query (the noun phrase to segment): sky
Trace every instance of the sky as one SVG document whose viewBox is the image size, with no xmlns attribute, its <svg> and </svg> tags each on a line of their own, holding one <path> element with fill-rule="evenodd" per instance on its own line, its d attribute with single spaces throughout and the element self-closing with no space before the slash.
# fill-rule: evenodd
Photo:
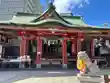
<svg viewBox="0 0 110 83">
<path fill-rule="evenodd" d="M 77 15 L 76 14 L 83 16 L 83 18 L 86 24 L 98 26 L 103 26 L 104 23 L 110 23 L 110 0 L 56 0 L 56 2 L 54 2 L 55 6 L 60 10 L 57 11 L 64 12 L 66 11 L 69 12 L 71 11 L 73 14 Z M 46 3 L 45 0 L 41 0 L 42 5 L 45 7 L 44 11 L 46 8 L 45 3 Z M 69 7 L 69 11 L 67 11 L 68 9 Z M 65 9 L 65 11 L 62 10 Z"/>
</svg>

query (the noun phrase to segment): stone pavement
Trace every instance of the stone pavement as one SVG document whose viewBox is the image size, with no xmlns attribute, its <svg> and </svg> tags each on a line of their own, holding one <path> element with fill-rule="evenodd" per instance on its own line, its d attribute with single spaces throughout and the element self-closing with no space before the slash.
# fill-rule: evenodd
<svg viewBox="0 0 110 83">
<path fill-rule="evenodd" d="M 49 83 L 81 83 L 77 80 L 76 76 L 77 70 L 22 70 L 16 71 L 17 70 L 13 71 L 0 71 L 0 83 L 46 83 L 44 82 Z M 110 75 L 110 70 L 102 70 L 102 72 L 103 72 Z"/>
<path fill-rule="evenodd" d="M 75 78 L 76 74 L 76 71 L 74 70 L 34 70 L 24 71 L 26 70 L 22 71 L 22 70 L 20 71 L 0 71 L 0 83 L 46 83 L 44 82 L 53 83 L 57 83 L 55 82 L 60 83 L 70 83 L 70 81 L 72 81 L 76 83 L 78 83 L 76 77 Z"/>
<path fill-rule="evenodd" d="M 44 82 L 49 83 L 81 83 L 77 80 L 76 76 L 69 76 L 67 77 L 49 77 L 37 78 L 31 77 L 33 78 L 29 78 L 22 80 L 14 82 L 12 83 L 46 83 Z"/>
</svg>

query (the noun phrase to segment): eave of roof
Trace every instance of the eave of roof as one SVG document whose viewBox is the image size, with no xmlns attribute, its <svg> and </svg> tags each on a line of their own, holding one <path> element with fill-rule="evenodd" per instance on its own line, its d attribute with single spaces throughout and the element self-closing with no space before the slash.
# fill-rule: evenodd
<svg viewBox="0 0 110 83">
<path fill-rule="evenodd" d="M 10 21 L 0 21 L 0 24 L 10 24 Z"/>
<path fill-rule="evenodd" d="M 24 24 L 26 23 L 10 23 L 12 22 L 8 23 L 0 23 L 0 25 L 6 25 L 10 26 L 8 25 L 21 26 L 27 27 L 31 26 L 31 28 L 34 27 L 32 28 L 43 25 L 48 23 L 49 24 L 53 24 L 51 25 L 55 24 L 56 26 L 56 24 L 66 27 L 75 29 L 84 30 L 100 30 L 98 31 L 103 30 L 110 30 L 110 28 L 106 28 L 100 27 L 102 28 L 96 28 L 96 26 L 86 25 L 81 26 L 83 25 L 76 26 L 78 25 L 72 25 L 64 23 L 64 22 L 53 19 L 49 19 L 47 20 L 43 20 L 36 23 L 32 23 L 26 24 L 28 23 Z"/>
<path fill-rule="evenodd" d="M 87 25 L 84 21 L 81 16 L 64 16 L 62 17 L 73 25 Z"/>
<path fill-rule="evenodd" d="M 30 24 L 30 23 L 36 23 L 36 22 L 31 22 L 34 21 L 36 19 L 36 20 L 39 19 L 44 14 L 40 15 L 40 14 L 29 14 L 29 13 L 20 13 L 18 12 L 15 16 L 13 16 L 12 20 L 10 20 L 11 23 L 21 23 L 21 22 L 25 24 L 26 23 L 26 24 Z M 64 19 L 59 21 L 64 21 L 65 23 L 67 23 L 67 24 L 71 24 L 71 25 L 88 25 L 84 23 L 84 22 L 81 16 L 71 16 L 69 15 L 69 16 L 64 15 L 66 16 L 62 15 L 61 13 L 60 16 L 58 15 L 60 19 Z M 37 21 L 38 23 L 41 20 Z M 44 12 L 45 14 L 46 12 Z M 45 18 L 44 20 L 46 20 Z M 57 20 L 57 19 L 54 19 Z M 57 14 L 57 13 L 56 14 Z M 40 15 L 40 16 L 39 15 Z M 37 18 L 37 19 L 36 18 Z M 50 19 L 51 19 L 51 18 Z M 47 19 L 48 20 L 48 19 Z M 65 21 L 66 21 L 66 22 Z"/>
</svg>

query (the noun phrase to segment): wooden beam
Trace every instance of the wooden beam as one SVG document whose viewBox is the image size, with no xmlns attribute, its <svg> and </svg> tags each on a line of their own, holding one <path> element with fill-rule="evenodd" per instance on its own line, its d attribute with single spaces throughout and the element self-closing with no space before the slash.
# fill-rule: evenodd
<svg viewBox="0 0 110 83">
<path fill-rule="evenodd" d="M 87 35 L 87 37 L 99 38 L 100 37 L 108 39 L 110 39 L 110 35 L 100 35 L 90 34 L 92 35 Z"/>
<path fill-rule="evenodd" d="M 9 38 L 17 38 L 17 35 L 12 32 L 10 32 L 0 31 L 0 34 L 8 37 Z"/>
<path fill-rule="evenodd" d="M 29 27 L 15 26 L 11 26 L 13 25 L 6 26 L 0 25 L 0 30 L 14 31 L 29 31 L 33 32 L 38 31 L 36 32 L 42 31 L 40 32 L 45 31 L 52 31 L 50 32 L 54 31 L 56 32 L 60 32 L 64 33 L 62 32 L 73 33 L 77 32 L 90 33 L 99 33 L 97 34 L 102 33 L 110 33 L 110 29 L 100 29 L 102 30 L 96 29 L 97 30 L 93 29 L 94 30 L 90 29 L 92 30 L 87 29 L 83 29 L 83 26 L 82 29 L 78 29 L 74 28 L 74 27 L 70 29 L 71 28 L 65 29 L 55 29 L 57 28 L 53 29 L 45 28 L 33 27 Z"/>
<path fill-rule="evenodd" d="M 11 26 L 13 25 L 6 26 L 0 25 L 0 30 L 6 30 L 19 31 L 42 31 L 40 30 L 45 31 L 52 31 L 51 29 L 45 28 L 33 27 L 29 27 L 15 26 Z M 81 32 L 79 31 L 88 32 L 93 32 L 91 33 L 101 32 L 101 31 L 102 30 L 89 30 L 83 29 L 83 26 L 82 29 L 78 29 L 74 28 L 70 29 L 69 27 L 67 30 L 56 29 L 52 29 L 55 31 L 56 31 L 60 32 L 58 31 L 63 32 L 79 32 L 77 31 Z M 107 30 L 103 30 L 102 32 L 105 32 L 103 31 L 107 32 L 106 31 L 109 32 L 110 32 L 110 29 L 109 31 Z"/>
</svg>

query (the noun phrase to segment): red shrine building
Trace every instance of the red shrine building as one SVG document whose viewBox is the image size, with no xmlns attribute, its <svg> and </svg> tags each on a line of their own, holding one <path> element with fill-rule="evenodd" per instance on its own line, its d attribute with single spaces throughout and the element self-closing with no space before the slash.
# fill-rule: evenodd
<svg viewBox="0 0 110 83">
<path fill-rule="evenodd" d="M 35 64 L 37 68 L 41 68 L 43 64 L 55 64 L 60 63 L 62 68 L 67 68 L 70 61 L 76 61 L 76 56 L 79 51 L 83 48 L 85 48 L 88 53 L 90 57 L 94 56 L 94 44 L 93 40 L 96 38 L 100 37 L 109 38 L 109 33 L 110 29 L 102 28 L 94 26 L 87 25 L 83 20 L 84 19 L 80 16 L 74 16 L 71 14 L 59 14 L 55 11 L 55 7 L 51 3 L 49 7 L 44 13 L 40 14 L 21 13 L 18 13 L 14 16 L 13 16 L 12 20 L 5 22 L 0 22 L 0 31 L 1 35 L 6 37 L 8 38 L 8 42 L 13 41 L 13 45 L 18 46 L 20 50 L 20 52 L 19 56 L 25 56 L 29 55 L 31 58 L 33 62 L 33 64 Z"/>
</svg>

